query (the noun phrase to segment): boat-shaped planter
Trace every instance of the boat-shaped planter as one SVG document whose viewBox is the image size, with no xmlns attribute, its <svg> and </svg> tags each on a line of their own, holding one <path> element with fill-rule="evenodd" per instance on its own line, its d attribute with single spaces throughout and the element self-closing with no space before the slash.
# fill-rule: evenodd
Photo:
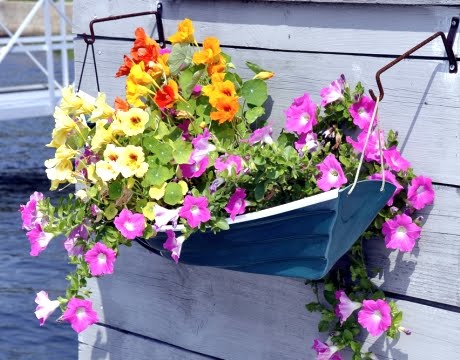
<svg viewBox="0 0 460 360">
<path fill-rule="evenodd" d="M 381 192 L 381 181 L 367 180 L 358 182 L 352 193 L 348 194 L 351 186 L 326 192 L 286 204 L 236 217 L 234 221 L 228 219 L 229 229 L 215 234 L 211 231 L 195 233 L 183 243 L 180 259 L 180 263 L 222 268 L 238 271 L 310 279 L 319 279 L 326 275 L 339 258 L 344 255 L 367 228 L 395 191 L 395 186 L 387 182 Z M 164 233 L 160 233 L 155 237 L 147 240 L 138 238 L 139 243 L 150 250 L 169 259 L 171 253 L 162 247 L 166 237 Z"/>
</svg>

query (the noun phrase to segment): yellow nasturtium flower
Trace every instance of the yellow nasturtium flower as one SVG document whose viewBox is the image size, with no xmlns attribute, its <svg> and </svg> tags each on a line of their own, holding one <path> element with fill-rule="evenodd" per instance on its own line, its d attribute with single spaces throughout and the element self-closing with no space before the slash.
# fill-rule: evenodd
<svg viewBox="0 0 460 360">
<path fill-rule="evenodd" d="M 72 161 L 78 152 L 74 150 L 67 148 L 64 144 L 56 150 L 55 158 L 46 160 L 44 164 L 47 169 L 46 170 L 47 175 L 48 179 L 52 180 L 51 190 L 56 190 L 60 183 L 70 182 L 68 183 L 76 183 L 76 181 L 73 170 L 73 165 Z"/>
<path fill-rule="evenodd" d="M 154 210 L 156 203 L 152 202 L 148 202 L 142 209 L 142 212 L 143 214 L 148 220 L 153 221 L 155 218 L 155 210 Z"/>
<path fill-rule="evenodd" d="M 221 51 L 219 42 L 217 38 L 213 37 L 207 37 L 203 43 L 203 47 L 202 51 L 195 52 L 193 56 L 193 62 L 198 65 L 199 64 L 214 64 L 220 61 L 220 55 Z"/>
<path fill-rule="evenodd" d="M 127 136 L 134 136 L 143 133 L 146 125 L 149 120 L 149 114 L 145 111 L 141 109 L 137 108 L 132 108 L 127 111 L 117 111 L 117 117 L 118 121 L 117 125 L 122 132 Z"/>
<path fill-rule="evenodd" d="M 93 122 L 97 121 L 101 119 L 106 119 L 111 118 L 114 114 L 114 109 L 106 103 L 106 94 L 102 93 L 99 93 L 98 96 L 95 101 L 95 108 L 93 111 L 89 120 Z"/>
<path fill-rule="evenodd" d="M 159 200 L 165 195 L 166 183 L 165 181 L 161 186 L 151 186 L 149 190 L 149 195 L 152 199 Z"/>
<path fill-rule="evenodd" d="M 65 144 L 68 137 L 71 133 L 77 133 L 77 135 L 82 136 L 81 130 L 87 128 L 86 122 L 79 118 L 72 119 L 66 112 L 59 107 L 56 107 L 54 114 L 55 123 L 55 127 L 52 132 L 52 141 L 46 146 L 51 147 L 58 148 Z"/>
<path fill-rule="evenodd" d="M 108 181 L 113 180 L 118 176 L 120 172 L 116 168 L 113 163 L 108 161 L 102 160 L 101 160 L 96 163 L 95 171 L 98 177 L 102 179 L 103 181 L 108 182 Z"/>
<path fill-rule="evenodd" d="M 104 145 L 109 143 L 113 140 L 114 134 L 112 126 L 110 126 L 107 128 L 103 121 L 98 121 L 95 128 L 95 132 L 92 139 L 91 140 L 91 147 L 93 151 L 98 151 Z"/>
<path fill-rule="evenodd" d="M 145 157 L 142 148 L 138 146 L 128 145 L 129 146 L 117 148 L 120 150 L 119 157 L 117 161 L 117 165 L 123 177 L 128 178 L 134 176 L 139 178 L 144 176 L 148 169 L 148 164 L 144 161 Z"/>
<path fill-rule="evenodd" d="M 72 115 L 72 116 L 84 114 L 86 115 L 91 113 L 94 109 L 93 102 L 88 99 L 88 98 L 76 95 L 72 86 L 68 86 L 63 88 L 61 93 L 62 97 L 59 107 L 65 112 Z"/>
<path fill-rule="evenodd" d="M 194 33 L 194 29 L 193 24 L 191 20 L 187 18 L 186 18 L 178 24 L 178 29 L 176 33 L 168 38 L 169 41 L 174 44 L 179 43 L 193 43 L 195 42 Z"/>
</svg>

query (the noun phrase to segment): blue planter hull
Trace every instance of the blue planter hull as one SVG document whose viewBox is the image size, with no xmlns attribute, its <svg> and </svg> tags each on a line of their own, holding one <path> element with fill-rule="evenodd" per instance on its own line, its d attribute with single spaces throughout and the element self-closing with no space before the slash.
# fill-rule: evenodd
<svg viewBox="0 0 460 360">
<path fill-rule="evenodd" d="M 181 263 L 222 268 L 239 271 L 309 279 L 319 279 L 326 275 L 339 258 L 347 252 L 358 238 L 367 228 L 394 192 L 395 186 L 386 182 L 384 191 L 380 191 L 381 181 L 361 181 L 357 185 L 352 194 L 348 195 L 349 187 L 336 191 L 305 199 L 309 204 L 305 205 L 303 200 L 291 203 L 287 209 L 283 206 L 250 215 L 263 213 L 269 215 L 250 220 L 235 222 L 229 221 L 230 229 L 216 234 L 210 232 L 193 234 L 183 245 L 180 259 Z M 170 258 L 170 253 L 162 248 L 166 236 L 161 233 L 151 240 L 138 240 L 142 245 L 163 256 Z"/>
</svg>

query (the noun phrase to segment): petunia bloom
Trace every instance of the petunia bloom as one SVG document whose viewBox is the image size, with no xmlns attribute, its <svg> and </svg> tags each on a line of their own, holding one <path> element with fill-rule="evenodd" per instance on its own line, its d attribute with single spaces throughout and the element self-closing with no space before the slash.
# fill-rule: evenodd
<svg viewBox="0 0 460 360">
<path fill-rule="evenodd" d="M 246 203 L 245 199 L 246 197 L 246 193 L 245 189 L 241 188 L 237 188 L 233 194 L 231 195 L 229 200 L 225 208 L 225 210 L 229 215 L 230 213 L 230 217 L 233 221 L 235 219 L 236 215 L 244 214 L 244 213 L 246 209 Z"/>
<path fill-rule="evenodd" d="M 385 162 L 390 168 L 392 170 L 396 172 L 402 171 L 406 172 L 410 166 L 410 162 L 401 156 L 400 152 L 397 150 L 395 146 L 392 147 L 384 150 L 383 151 L 383 155 Z"/>
<path fill-rule="evenodd" d="M 393 206 L 394 197 L 402 191 L 403 187 L 397 180 L 395 176 L 391 171 L 385 170 L 385 181 L 391 183 L 396 186 L 396 189 L 391 197 L 386 204 L 389 206 Z M 368 177 L 368 179 L 373 180 L 382 180 L 382 174 L 380 173 L 375 173 Z"/>
<path fill-rule="evenodd" d="M 207 127 L 202 134 L 200 134 L 192 140 L 192 144 L 194 149 L 191 155 L 190 160 L 197 163 L 204 159 L 208 154 L 216 149 L 215 145 L 208 143 L 211 135 Z"/>
<path fill-rule="evenodd" d="M 420 236 L 422 228 L 414 223 L 411 217 L 405 214 L 399 214 L 394 219 L 390 219 L 385 222 L 382 227 L 382 232 L 385 238 L 386 247 L 390 249 L 398 249 L 404 252 L 408 252 L 412 251 L 416 241 Z"/>
<path fill-rule="evenodd" d="M 215 164 L 214 164 L 216 171 L 216 173 L 220 173 L 226 170 L 229 175 L 233 173 L 233 174 L 238 175 L 241 173 L 242 169 L 242 162 L 243 162 L 241 157 L 236 155 L 223 155 L 221 156 L 215 160 Z"/>
<path fill-rule="evenodd" d="M 321 99 L 322 97 L 321 106 L 324 106 L 323 107 L 338 100 L 344 99 L 343 98 L 343 97 L 345 86 L 345 78 L 343 74 L 342 74 L 340 78 L 334 81 L 327 87 L 322 89 L 320 93 Z"/>
<path fill-rule="evenodd" d="M 358 312 L 358 322 L 363 328 L 367 329 L 369 333 L 373 336 L 379 336 L 389 328 L 391 324 L 391 311 L 390 306 L 383 300 L 379 299 L 375 301 L 373 300 L 364 300 L 362 309 Z"/>
<path fill-rule="evenodd" d="M 175 232 L 171 230 L 167 230 L 166 232 L 167 236 L 167 240 L 164 242 L 163 247 L 165 249 L 171 251 L 171 257 L 177 264 L 180 257 L 183 241 L 184 243 L 185 237 L 183 236 L 176 237 Z"/>
<path fill-rule="evenodd" d="M 336 298 L 340 302 L 336 305 L 335 312 L 338 317 L 339 317 L 341 325 L 346 321 L 351 314 L 362 306 L 361 303 L 355 302 L 349 299 L 349 298 L 343 290 L 339 290 L 334 293 Z"/>
<path fill-rule="evenodd" d="M 189 225 L 189 226 L 193 228 L 198 227 L 202 223 L 209 221 L 211 217 L 211 214 L 208 208 L 208 200 L 205 196 L 199 197 L 195 197 L 187 195 L 184 200 L 184 204 L 179 211 L 179 216 L 185 219 Z"/>
<path fill-rule="evenodd" d="M 182 173 L 183 177 L 188 178 L 200 177 L 206 170 L 209 163 L 209 158 L 206 156 L 197 162 L 193 162 L 189 164 L 180 164 L 179 167 Z"/>
<path fill-rule="evenodd" d="M 415 209 L 420 210 L 427 205 L 431 205 L 434 201 L 434 192 L 431 179 L 426 177 L 418 176 L 412 180 L 410 186 L 408 187 L 408 191 L 407 195 L 409 204 Z"/>
<path fill-rule="evenodd" d="M 324 191 L 328 191 L 332 188 L 339 188 L 348 181 L 344 174 L 341 166 L 333 154 L 329 154 L 323 161 L 323 162 L 317 165 L 317 167 L 321 173 L 320 177 L 317 181 L 317 185 L 320 189 Z"/>
<path fill-rule="evenodd" d="M 261 142 L 261 143 L 272 144 L 273 142 L 272 134 L 273 130 L 271 125 L 268 125 L 261 128 L 255 130 L 251 135 L 248 141 L 249 141 L 250 146 L 251 145 Z"/>
<path fill-rule="evenodd" d="M 137 237 L 142 236 L 145 229 L 146 223 L 144 215 L 136 213 L 132 213 L 129 209 L 123 209 L 117 217 L 115 217 L 114 222 L 115 226 L 125 238 L 131 240 Z"/>
<path fill-rule="evenodd" d="M 83 254 L 83 250 L 81 245 L 76 245 L 78 239 L 87 240 L 89 235 L 86 227 L 84 224 L 80 224 L 73 229 L 69 234 L 69 235 L 64 242 L 64 246 L 68 253 L 68 256 L 78 256 Z"/>
<path fill-rule="evenodd" d="M 343 360 L 341 356 L 338 352 L 339 348 L 336 346 L 329 345 L 323 342 L 318 339 L 315 339 L 313 344 L 312 349 L 316 351 L 317 355 L 316 360 Z"/>
<path fill-rule="evenodd" d="M 294 146 L 301 156 L 303 156 L 304 152 L 313 152 L 318 148 L 319 144 L 317 140 L 317 134 L 312 132 L 308 132 L 310 133 L 304 133 L 300 135 L 298 140 L 294 143 Z"/>
<path fill-rule="evenodd" d="M 377 130 L 373 130 L 369 138 L 364 157 L 365 161 L 375 161 L 380 163 L 380 158 L 379 141 L 377 133 Z M 352 145 L 353 148 L 360 153 L 363 152 L 365 142 L 367 134 L 367 131 L 362 131 L 358 136 L 357 141 L 354 141 L 351 137 L 347 136 L 346 138 L 346 142 Z M 380 132 L 380 144 L 382 148 L 382 153 L 385 148 L 384 133 L 382 129 Z"/>
<path fill-rule="evenodd" d="M 167 209 L 159 205 L 155 204 L 154 208 L 155 220 L 155 226 L 159 229 L 161 229 L 167 225 L 167 224 L 172 223 L 173 227 L 175 227 L 177 223 L 177 221 L 179 214 L 179 209 Z"/>
<path fill-rule="evenodd" d="M 26 234 L 29 240 L 31 247 L 30 256 L 38 256 L 42 251 L 46 249 L 49 243 L 54 236 L 54 235 L 50 233 L 44 232 L 40 224 L 36 224 L 35 227 L 28 231 Z"/>
<path fill-rule="evenodd" d="M 53 313 L 60 304 L 58 300 L 52 300 L 54 301 L 49 300 L 48 294 L 43 290 L 36 294 L 35 302 L 37 305 L 36 309 L 35 314 L 40 323 L 40 326 L 43 326 L 48 317 Z"/>
<path fill-rule="evenodd" d="M 90 250 L 86 252 L 84 259 L 88 263 L 91 275 L 98 276 L 108 274 L 112 274 L 114 269 L 114 264 L 116 260 L 116 253 L 113 249 L 109 248 L 101 242 L 97 242 Z"/>
<path fill-rule="evenodd" d="M 20 209 L 22 221 L 22 229 L 30 230 L 34 228 L 36 224 L 41 224 L 43 214 L 38 210 L 38 205 L 39 201 L 43 200 L 44 198 L 43 194 L 39 192 L 34 192 L 30 197 L 29 201 L 24 205 L 20 205 Z"/>
<path fill-rule="evenodd" d="M 88 327 L 93 324 L 99 321 L 97 313 L 92 309 L 92 302 L 89 300 L 85 300 L 73 297 L 75 298 L 71 298 L 67 305 L 67 308 L 63 314 L 61 319 L 70 323 L 73 330 L 79 333 L 83 331 Z"/>
<path fill-rule="evenodd" d="M 286 117 L 285 128 L 287 131 L 292 132 L 299 134 L 311 132 L 313 128 L 313 126 L 317 124 L 316 116 L 317 108 L 316 104 L 312 101 L 306 92 L 304 95 L 295 99 L 291 105 L 285 112 Z"/>
<path fill-rule="evenodd" d="M 359 127 L 359 128 L 367 131 L 370 125 L 371 118 L 375 107 L 375 102 L 371 98 L 366 96 L 362 96 L 357 102 L 350 106 L 349 111 L 353 119 L 353 123 Z M 374 126 L 376 123 L 376 119 L 374 119 Z"/>
</svg>

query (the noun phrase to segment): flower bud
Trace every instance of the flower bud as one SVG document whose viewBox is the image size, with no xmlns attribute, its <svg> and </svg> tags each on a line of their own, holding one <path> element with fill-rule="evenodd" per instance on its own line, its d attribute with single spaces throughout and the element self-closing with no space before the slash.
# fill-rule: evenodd
<svg viewBox="0 0 460 360">
<path fill-rule="evenodd" d="M 253 79 L 267 80 L 273 77 L 274 75 L 274 73 L 273 72 L 263 71 L 261 72 L 260 72 L 253 77 Z"/>
</svg>

